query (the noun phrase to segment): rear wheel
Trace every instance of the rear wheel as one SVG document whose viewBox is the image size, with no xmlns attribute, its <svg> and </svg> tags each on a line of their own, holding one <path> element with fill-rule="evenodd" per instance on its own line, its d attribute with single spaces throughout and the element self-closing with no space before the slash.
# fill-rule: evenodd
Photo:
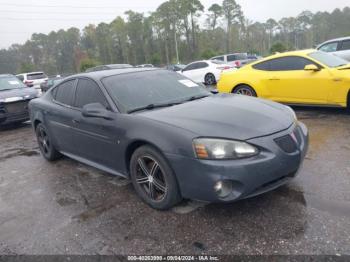
<svg viewBox="0 0 350 262">
<path fill-rule="evenodd" d="M 234 89 L 233 92 L 233 93 L 243 95 L 255 97 L 257 97 L 257 95 L 254 89 L 248 85 L 240 85 Z"/>
<path fill-rule="evenodd" d="M 37 125 L 36 129 L 36 133 L 37 139 L 39 146 L 39 148 L 44 158 L 48 160 L 49 161 L 53 161 L 61 157 L 62 156 L 55 148 L 52 143 L 52 141 L 44 125 L 40 123 L 40 124 Z"/>
<path fill-rule="evenodd" d="M 350 112 L 350 89 L 347 96 L 347 108 L 346 109 L 349 114 Z"/>
<path fill-rule="evenodd" d="M 205 84 L 208 85 L 212 85 L 216 84 L 216 80 L 215 76 L 211 73 L 207 73 L 209 74 L 206 74 L 205 79 Z"/>
<path fill-rule="evenodd" d="M 144 202 L 156 209 L 165 210 L 170 208 L 182 200 L 174 173 L 162 155 L 155 149 L 149 146 L 142 146 L 135 151 L 131 158 L 130 165 L 130 174 L 133 185 L 137 193 Z"/>
</svg>

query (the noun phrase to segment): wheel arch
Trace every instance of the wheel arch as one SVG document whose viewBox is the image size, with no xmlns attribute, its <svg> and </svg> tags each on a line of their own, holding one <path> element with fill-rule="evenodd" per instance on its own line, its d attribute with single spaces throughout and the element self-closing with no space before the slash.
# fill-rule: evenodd
<svg viewBox="0 0 350 262">
<path fill-rule="evenodd" d="M 231 93 L 234 93 L 235 90 L 241 86 L 248 86 L 254 90 L 258 97 L 259 97 L 259 93 L 258 93 L 256 88 L 254 88 L 251 84 L 245 83 L 240 83 L 238 84 L 237 84 L 232 88 Z"/>
<path fill-rule="evenodd" d="M 149 146 L 153 148 L 160 153 L 173 172 L 175 177 L 175 179 L 180 191 L 180 194 L 182 194 L 180 185 L 178 179 L 177 175 L 169 160 L 159 147 L 157 146 L 153 143 L 146 140 L 140 139 L 131 142 L 126 148 L 124 156 L 125 156 L 125 162 L 126 172 L 129 177 L 130 175 L 130 164 L 131 158 L 134 152 L 139 148 L 143 146 Z"/>
</svg>

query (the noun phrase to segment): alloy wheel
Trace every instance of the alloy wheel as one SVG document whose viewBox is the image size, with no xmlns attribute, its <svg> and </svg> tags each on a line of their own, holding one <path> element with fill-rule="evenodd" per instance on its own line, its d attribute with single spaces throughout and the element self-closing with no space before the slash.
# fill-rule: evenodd
<svg viewBox="0 0 350 262">
<path fill-rule="evenodd" d="M 41 127 L 39 127 L 38 133 L 37 133 L 39 145 L 40 148 L 43 153 L 44 154 L 46 155 L 50 153 L 50 141 L 45 129 Z"/>
<path fill-rule="evenodd" d="M 205 83 L 208 85 L 212 85 L 215 84 L 215 76 L 211 74 L 207 74 L 209 75 L 206 75 Z"/>
<path fill-rule="evenodd" d="M 136 182 L 145 194 L 153 201 L 157 202 L 162 201 L 165 197 L 167 193 L 167 187 L 162 168 L 160 166 L 158 162 L 152 158 L 148 156 L 142 156 L 137 159 L 137 167 Z"/>
<path fill-rule="evenodd" d="M 250 96 L 254 96 L 253 92 L 248 88 L 242 87 L 238 89 L 235 93 L 241 95 Z"/>
</svg>

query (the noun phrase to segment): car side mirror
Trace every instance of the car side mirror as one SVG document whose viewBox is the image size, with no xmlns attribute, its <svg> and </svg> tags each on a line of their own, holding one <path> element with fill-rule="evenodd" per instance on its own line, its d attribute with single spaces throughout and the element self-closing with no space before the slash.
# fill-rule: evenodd
<svg viewBox="0 0 350 262">
<path fill-rule="evenodd" d="M 219 93 L 220 92 L 216 89 L 213 89 L 209 91 L 211 92 L 211 93 L 215 95 Z"/>
<path fill-rule="evenodd" d="M 320 71 L 320 68 L 317 66 L 313 64 L 308 64 L 310 65 L 306 65 L 304 69 L 306 71 L 313 71 L 315 72 Z"/>
<path fill-rule="evenodd" d="M 111 120 L 113 119 L 110 114 L 110 113 L 104 106 L 99 103 L 90 103 L 92 104 L 88 104 L 83 107 L 82 115 L 85 117 L 104 118 L 102 119 Z"/>
</svg>

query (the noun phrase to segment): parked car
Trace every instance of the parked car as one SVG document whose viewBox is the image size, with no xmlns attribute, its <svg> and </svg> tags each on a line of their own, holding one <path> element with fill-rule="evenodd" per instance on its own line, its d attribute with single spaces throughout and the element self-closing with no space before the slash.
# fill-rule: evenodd
<svg viewBox="0 0 350 262">
<path fill-rule="evenodd" d="M 32 87 L 38 90 L 38 91 L 40 95 L 41 91 L 40 85 L 46 81 L 48 80 L 48 79 L 47 75 L 43 72 L 32 72 L 28 73 L 18 74 L 17 76 L 26 86 L 31 87 Z"/>
<path fill-rule="evenodd" d="M 240 68 L 247 64 L 248 64 L 258 59 L 258 58 L 259 57 L 251 55 L 250 57 L 247 53 L 235 53 L 231 54 L 228 54 L 214 57 L 209 60 L 217 60 L 222 61 L 230 65 L 232 65 L 238 68 Z"/>
<path fill-rule="evenodd" d="M 28 106 L 28 102 L 38 96 L 38 91 L 32 88 L 27 88 L 16 76 L 8 74 L 1 74 L 0 77 L 0 125 L 18 122 L 23 122 L 29 120 Z"/>
<path fill-rule="evenodd" d="M 327 41 L 323 43 L 317 47 L 318 50 L 336 55 L 348 61 L 350 61 L 350 37 L 346 37 L 342 38 L 339 38 Z"/>
<path fill-rule="evenodd" d="M 90 68 L 89 68 L 84 72 L 90 72 L 106 70 L 119 69 L 130 68 L 134 67 L 132 65 L 128 64 L 111 64 L 107 65 L 102 65 Z"/>
<path fill-rule="evenodd" d="M 134 69 L 110 70 L 77 75 L 69 77 L 39 98 L 30 103 L 31 118 L 42 155 L 49 161 L 59 158 L 62 154 L 115 175 L 130 178 L 139 197 L 155 209 L 169 209 L 183 198 L 214 202 L 229 202 L 258 195 L 276 188 L 288 182 L 296 176 L 306 153 L 308 145 L 308 132 L 306 127 L 298 121 L 292 109 L 283 105 L 250 97 L 222 94 L 214 95 L 182 75 L 163 69 Z"/>
<path fill-rule="evenodd" d="M 168 70 L 177 72 L 183 70 L 186 66 L 187 65 L 179 64 L 173 64 L 166 66 L 166 70 L 167 68 Z"/>
<path fill-rule="evenodd" d="M 137 65 L 136 68 L 154 68 L 154 65 L 150 64 L 140 64 L 142 65 Z"/>
<path fill-rule="evenodd" d="M 42 93 L 43 92 L 47 92 L 50 88 L 59 83 L 64 79 L 64 77 L 58 76 L 54 77 L 51 77 L 45 82 L 40 85 Z"/>
<path fill-rule="evenodd" d="M 203 83 L 207 85 L 214 85 L 220 78 L 221 73 L 225 70 L 231 70 L 235 68 L 221 61 L 215 60 L 204 60 L 202 61 L 198 61 L 188 64 L 185 68 L 178 72 L 181 74 L 185 76 L 198 83 Z"/>
<path fill-rule="evenodd" d="M 321 105 L 340 107 L 345 107 L 349 106 L 350 96 L 350 66 L 349 62 L 339 57 L 323 52 L 315 50 L 298 51 L 288 52 L 271 56 L 259 61 L 246 66 L 235 72 L 226 73 L 222 74 L 218 87 L 219 92 L 224 93 L 233 93 L 261 97 L 288 104 Z"/>
</svg>

